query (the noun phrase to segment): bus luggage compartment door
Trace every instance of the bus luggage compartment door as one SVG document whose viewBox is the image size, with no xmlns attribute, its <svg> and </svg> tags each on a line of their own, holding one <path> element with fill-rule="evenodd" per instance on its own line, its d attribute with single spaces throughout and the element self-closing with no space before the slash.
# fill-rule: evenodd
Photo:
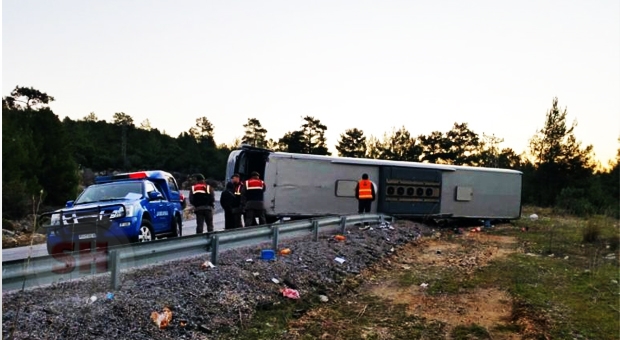
<svg viewBox="0 0 620 340">
<path fill-rule="evenodd" d="M 406 167 L 384 166 L 380 168 L 380 176 L 378 202 L 378 211 L 386 214 L 417 217 L 422 216 L 435 215 L 440 213 L 441 186 L 442 174 L 440 170 L 410 168 Z"/>
</svg>

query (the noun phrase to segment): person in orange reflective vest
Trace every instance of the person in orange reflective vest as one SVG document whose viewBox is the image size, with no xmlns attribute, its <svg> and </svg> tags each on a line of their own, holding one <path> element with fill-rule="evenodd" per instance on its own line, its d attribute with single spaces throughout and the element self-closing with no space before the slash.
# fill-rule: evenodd
<svg viewBox="0 0 620 340">
<path fill-rule="evenodd" d="M 251 178 L 245 182 L 245 195 L 246 199 L 245 214 L 245 227 L 257 225 L 256 218 L 260 219 L 258 225 L 266 224 L 265 210 L 263 201 L 266 188 L 265 182 L 261 180 L 258 172 L 255 171 L 251 173 Z"/>
<path fill-rule="evenodd" d="M 375 200 L 376 196 L 375 189 L 373 183 L 369 179 L 368 174 L 364 173 L 356 186 L 355 191 L 355 196 L 358 201 L 358 214 L 369 213 L 371 210 L 371 203 Z M 365 223 L 365 227 L 369 227 L 369 223 Z"/>
<path fill-rule="evenodd" d="M 194 212 L 196 216 L 197 225 L 196 228 L 196 234 L 203 233 L 205 221 L 207 225 L 207 232 L 214 232 L 213 215 L 215 200 L 213 189 L 205 181 L 203 174 L 196 174 L 195 177 L 196 183 L 191 188 L 189 198 L 190 203 L 194 208 Z"/>
</svg>

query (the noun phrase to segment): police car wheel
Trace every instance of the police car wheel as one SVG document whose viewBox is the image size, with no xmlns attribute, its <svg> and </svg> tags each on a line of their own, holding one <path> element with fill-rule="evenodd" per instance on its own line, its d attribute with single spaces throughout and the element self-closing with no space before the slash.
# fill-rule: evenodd
<svg viewBox="0 0 620 340">
<path fill-rule="evenodd" d="M 148 242 L 154 240 L 151 223 L 147 220 L 143 220 L 139 230 L 138 237 L 138 242 Z"/>
<path fill-rule="evenodd" d="M 172 233 L 172 237 L 181 237 L 182 235 L 182 222 L 180 216 L 178 216 L 173 220 Z"/>
</svg>

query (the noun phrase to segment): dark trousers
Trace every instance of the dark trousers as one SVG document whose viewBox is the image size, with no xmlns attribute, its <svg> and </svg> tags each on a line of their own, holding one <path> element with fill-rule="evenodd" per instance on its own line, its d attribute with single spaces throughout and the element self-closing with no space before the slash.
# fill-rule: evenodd
<svg viewBox="0 0 620 340">
<path fill-rule="evenodd" d="M 233 215 L 232 210 L 230 209 L 224 209 L 225 226 L 225 230 L 229 230 L 234 228 Z"/>
<path fill-rule="evenodd" d="M 256 209 L 246 208 L 245 215 L 245 226 L 247 227 L 257 225 L 263 225 L 266 224 L 265 210 L 263 209 Z M 258 224 L 256 222 L 256 218 L 260 219 Z"/>
<path fill-rule="evenodd" d="M 366 213 L 370 213 L 371 209 L 372 200 L 367 199 L 365 200 L 358 200 L 358 212 L 359 214 Z M 364 223 L 364 225 L 369 225 L 369 223 Z"/>
<path fill-rule="evenodd" d="M 233 208 L 231 209 L 225 209 L 224 211 L 225 223 L 225 229 L 227 230 L 241 228 L 242 226 L 242 213 L 241 213 L 239 208 Z"/>
<path fill-rule="evenodd" d="M 214 232 L 213 217 L 213 210 L 209 209 L 196 209 L 195 212 L 197 224 L 196 229 L 196 233 L 199 234 L 204 232 L 204 225 L 206 221 L 207 227 L 207 232 Z"/>
</svg>

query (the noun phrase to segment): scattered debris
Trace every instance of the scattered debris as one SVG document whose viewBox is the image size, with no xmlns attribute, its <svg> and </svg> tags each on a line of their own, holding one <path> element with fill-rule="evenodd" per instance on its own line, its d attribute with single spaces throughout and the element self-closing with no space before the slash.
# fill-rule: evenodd
<svg viewBox="0 0 620 340">
<path fill-rule="evenodd" d="M 299 299 L 300 297 L 300 295 L 298 291 L 294 289 L 289 288 L 285 288 L 281 290 L 281 291 L 283 295 L 284 296 L 288 298 L 295 299 Z"/>
<path fill-rule="evenodd" d="M 423 283 L 419 285 L 421 286 L 419 287 L 423 288 L 427 288 L 428 287 L 428 283 Z"/>
<path fill-rule="evenodd" d="M 327 296 L 323 295 L 319 295 L 319 299 L 320 301 L 325 303 L 329 301 L 329 298 Z"/>
<path fill-rule="evenodd" d="M 272 249 L 261 250 L 261 259 L 264 260 L 274 260 L 275 258 L 275 253 Z"/>
<path fill-rule="evenodd" d="M 341 264 L 345 262 L 346 261 L 345 259 L 340 257 L 336 257 L 335 260 L 337 262 Z"/>
<path fill-rule="evenodd" d="M 252 258 L 248 258 L 247 260 L 246 258 L 246 262 L 253 262 L 253 259 Z"/>
<path fill-rule="evenodd" d="M 285 248 L 280 251 L 280 255 L 287 255 L 291 253 L 291 249 L 289 248 Z"/>
<path fill-rule="evenodd" d="M 539 219 L 537 218 L 539 218 L 537 214 L 531 214 L 529 217 L 531 221 L 535 221 Z"/>
<path fill-rule="evenodd" d="M 202 269 L 213 268 L 215 267 L 215 265 L 209 261 L 205 261 L 201 266 Z"/>
<path fill-rule="evenodd" d="M 94 303 L 97 299 L 98 298 L 94 295 L 90 297 L 89 302 L 90 303 Z"/>
<path fill-rule="evenodd" d="M 411 222 L 399 221 L 394 231 L 378 230 L 366 232 L 350 228 L 343 234 L 347 241 L 339 243 L 332 238 L 338 232 L 319 238 L 319 242 L 313 242 L 311 235 L 283 240 L 276 251 L 276 261 L 264 261 L 260 258 L 262 249 L 274 249 L 268 244 L 221 251 L 216 268 L 203 270 L 199 268 L 210 257 L 186 258 L 124 272 L 122 286 L 111 301 L 104 299 L 109 290 L 109 277 L 96 276 L 85 280 L 90 284 L 77 284 L 73 282 L 60 282 L 56 286 L 3 294 L 3 329 L 16 325 L 15 339 L 34 338 L 75 338 L 85 337 L 102 338 L 118 338 L 120 334 L 129 334 L 121 337 L 129 339 L 180 339 L 219 338 L 220 334 L 238 332 L 241 327 L 245 327 L 256 309 L 284 302 L 299 302 L 311 296 L 325 307 L 335 300 L 331 292 L 339 286 L 342 278 L 362 272 L 371 264 L 381 261 L 392 247 L 399 250 L 401 246 L 410 242 L 418 233 Z M 161 313 L 164 306 L 171 308 L 174 315 L 166 329 L 161 331 L 154 326 L 144 327 L 145 323 L 152 323 L 150 316 L 154 309 Z M 41 313 L 38 308 L 21 309 L 20 316 L 25 317 L 16 322 L 16 311 L 20 305 L 40 305 L 68 311 L 53 316 L 54 323 L 46 324 L 51 319 L 49 313 Z M 305 298 L 298 300 L 284 298 L 280 292 L 282 288 L 296 289 Z M 286 247 L 291 249 L 291 256 L 279 257 L 277 252 Z M 94 294 L 101 300 L 89 305 L 88 298 Z M 319 302 L 319 294 L 329 296 L 329 303 Z M 430 228 L 419 223 L 420 233 L 430 232 Z M 284 279 L 289 280 L 299 288 L 289 287 Z M 335 256 L 347 260 L 342 264 L 334 260 Z M 186 327 L 180 327 L 180 320 L 187 320 Z M 386 241 L 385 234 L 389 234 L 390 241 Z M 278 278 L 277 285 L 270 278 Z M 245 262 L 253 257 L 253 263 Z M 87 325 L 87 329 L 76 325 Z"/>
<path fill-rule="evenodd" d="M 342 241 L 346 240 L 346 237 L 342 235 L 338 234 L 339 235 L 335 235 L 334 238 L 334 239 L 338 241 Z"/>
<path fill-rule="evenodd" d="M 164 329 L 165 328 L 169 325 L 172 320 L 172 312 L 169 307 L 164 307 L 162 313 L 157 313 L 159 312 L 153 311 L 151 314 L 151 318 L 157 325 L 160 329 Z"/>
<path fill-rule="evenodd" d="M 108 300 L 112 300 L 114 298 L 114 294 L 110 292 L 109 291 L 106 295 L 106 299 Z"/>
<path fill-rule="evenodd" d="M 271 281 L 276 284 L 279 284 L 280 282 L 278 279 L 274 278 L 272 278 Z"/>
</svg>

